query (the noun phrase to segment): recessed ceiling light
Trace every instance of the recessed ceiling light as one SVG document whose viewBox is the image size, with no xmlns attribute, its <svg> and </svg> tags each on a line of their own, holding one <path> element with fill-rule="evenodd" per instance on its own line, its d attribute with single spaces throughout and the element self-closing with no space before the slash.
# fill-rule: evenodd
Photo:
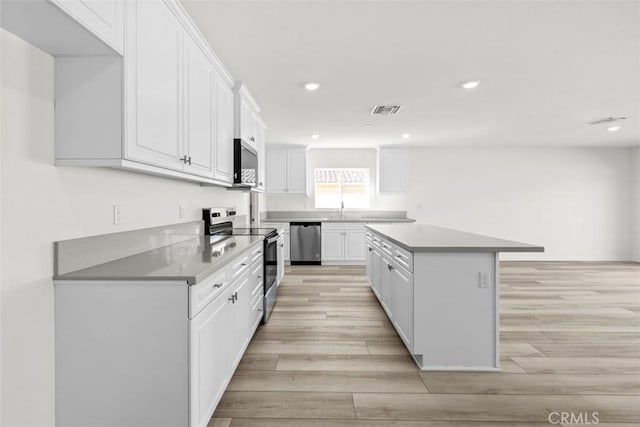
<svg viewBox="0 0 640 427">
<path fill-rule="evenodd" d="M 312 134 L 311 137 L 312 139 L 316 139 L 320 138 L 320 135 L 318 134 Z"/>
<path fill-rule="evenodd" d="M 370 128 L 373 126 L 370 124 L 365 124 L 364 127 L 366 128 Z"/>
<path fill-rule="evenodd" d="M 480 83 L 480 81 L 476 81 L 468 81 L 461 84 L 462 87 L 466 89 L 473 89 L 477 87 Z"/>
<path fill-rule="evenodd" d="M 615 132 L 619 131 L 622 127 L 621 125 L 614 125 L 607 128 L 607 130 L 611 132 Z"/>
<path fill-rule="evenodd" d="M 404 133 L 400 136 L 402 136 L 402 138 L 407 139 L 411 137 L 412 136 L 408 133 Z"/>
<path fill-rule="evenodd" d="M 305 84 L 304 87 L 307 91 L 316 91 L 320 86 L 320 84 L 315 82 L 309 82 Z"/>
</svg>

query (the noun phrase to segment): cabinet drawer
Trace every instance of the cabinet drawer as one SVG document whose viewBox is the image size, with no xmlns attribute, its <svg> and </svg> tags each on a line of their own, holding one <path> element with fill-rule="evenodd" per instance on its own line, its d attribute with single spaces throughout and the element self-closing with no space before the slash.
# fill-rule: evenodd
<svg viewBox="0 0 640 427">
<path fill-rule="evenodd" d="M 394 246 L 394 245 L 389 242 L 385 240 L 381 239 L 380 243 L 380 247 L 384 253 L 390 256 L 393 256 Z"/>
<path fill-rule="evenodd" d="M 234 281 L 239 277 L 246 271 L 248 270 L 251 262 L 251 258 L 252 254 L 250 252 L 242 255 L 236 260 L 232 262 L 229 268 L 230 281 Z"/>
<path fill-rule="evenodd" d="M 410 272 L 413 272 L 413 254 L 405 249 L 400 247 L 394 244 L 392 246 L 393 251 L 392 252 L 393 257 L 397 264 L 405 269 Z"/>
<path fill-rule="evenodd" d="M 251 257 L 251 262 L 252 264 L 257 260 L 263 256 L 263 249 L 262 245 L 261 245 L 256 248 L 252 250 L 250 255 Z"/>
<path fill-rule="evenodd" d="M 217 296 L 222 291 L 229 285 L 230 281 L 228 269 L 225 267 L 201 282 L 191 286 L 190 288 L 189 303 L 189 317 L 193 318 Z"/>
</svg>

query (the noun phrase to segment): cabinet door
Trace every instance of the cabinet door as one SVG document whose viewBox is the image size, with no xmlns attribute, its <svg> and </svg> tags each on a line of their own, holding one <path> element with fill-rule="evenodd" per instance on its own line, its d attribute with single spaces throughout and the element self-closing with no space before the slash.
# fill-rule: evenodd
<svg viewBox="0 0 640 427">
<path fill-rule="evenodd" d="M 49 0 L 57 5 L 81 24 L 108 44 L 119 53 L 123 53 L 124 37 L 124 2 L 121 0 Z"/>
<path fill-rule="evenodd" d="M 365 252 L 366 258 L 366 272 L 367 278 L 371 287 L 373 287 L 373 246 L 370 242 L 366 242 L 366 254 Z"/>
<path fill-rule="evenodd" d="M 287 167 L 287 193 L 306 194 L 307 192 L 307 153 L 305 149 L 288 150 Z"/>
<path fill-rule="evenodd" d="M 267 152 L 266 169 L 267 178 L 266 176 L 267 192 L 270 193 L 286 193 L 287 159 L 287 154 L 285 150 L 277 149 L 278 150 L 272 149 Z"/>
<path fill-rule="evenodd" d="M 181 120 L 180 114 L 182 45 L 183 30 L 175 17 L 163 1 L 126 2 L 127 18 L 127 34 L 125 52 L 126 98 L 127 99 L 125 115 L 126 127 L 126 157 L 141 162 L 182 171 L 185 163 L 179 159 L 182 155 L 180 124 Z"/>
<path fill-rule="evenodd" d="M 232 353 L 232 366 L 234 371 L 242 357 L 244 349 L 252 337 L 251 331 L 253 323 L 253 312 L 251 304 L 251 294 L 253 281 L 250 269 L 247 270 L 232 286 L 232 291 L 236 298 L 233 307 L 233 328 L 236 335 L 231 345 Z"/>
<path fill-rule="evenodd" d="M 251 143 L 255 143 L 254 130 L 254 123 L 253 112 L 248 102 L 245 98 L 241 96 L 240 101 L 240 131 L 241 133 L 240 138 L 247 142 Z"/>
<path fill-rule="evenodd" d="M 344 259 L 350 261 L 365 261 L 366 256 L 365 251 L 365 233 L 364 229 L 351 230 L 347 229 L 345 236 L 345 254 Z"/>
<path fill-rule="evenodd" d="M 391 309 L 394 323 L 401 337 L 409 349 L 413 350 L 413 285 L 412 274 L 409 273 L 392 264 L 393 269 L 390 275 L 391 279 L 392 301 Z"/>
<path fill-rule="evenodd" d="M 184 69 L 184 112 L 185 152 L 190 160 L 183 166 L 186 172 L 212 178 L 213 174 L 214 134 L 214 94 L 215 74 L 212 66 L 198 45 L 189 36 L 185 36 L 184 48 L 185 52 Z"/>
<path fill-rule="evenodd" d="M 344 230 L 323 229 L 321 232 L 322 234 L 321 250 L 322 254 L 322 261 L 340 261 L 344 260 L 344 237 L 346 233 Z"/>
<path fill-rule="evenodd" d="M 372 253 L 372 271 L 371 275 L 372 281 L 372 285 L 374 292 L 381 302 L 382 300 L 382 264 L 383 264 L 381 255 L 378 249 L 374 246 Z"/>
<path fill-rule="evenodd" d="M 381 303 L 389 318 L 393 320 L 393 313 L 391 309 L 393 305 L 392 280 L 392 273 L 390 260 L 383 256 L 380 269 L 381 287 L 382 288 L 381 295 Z"/>
<path fill-rule="evenodd" d="M 228 345 L 234 338 L 233 323 L 233 305 L 228 299 L 232 292 L 224 292 L 195 317 L 190 322 L 190 407 L 191 426 L 206 427 L 224 391 L 232 373 L 232 354 Z"/>
<path fill-rule="evenodd" d="M 233 181 L 233 92 L 220 75 L 216 74 L 215 83 L 215 98 L 216 102 L 215 113 L 216 121 L 215 125 L 216 131 L 214 165 L 214 178 L 232 185 Z"/>
</svg>

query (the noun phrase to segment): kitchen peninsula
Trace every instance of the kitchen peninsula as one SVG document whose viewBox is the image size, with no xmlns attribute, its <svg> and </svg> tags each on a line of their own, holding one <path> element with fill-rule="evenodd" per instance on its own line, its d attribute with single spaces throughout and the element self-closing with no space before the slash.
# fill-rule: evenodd
<svg viewBox="0 0 640 427">
<path fill-rule="evenodd" d="M 390 225 L 366 225 L 367 275 L 373 291 L 418 366 L 423 370 L 464 370 L 499 371 L 499 252 L 543 252 L 543 247 L 423 224 L 394 224 Z"/>
</svg>

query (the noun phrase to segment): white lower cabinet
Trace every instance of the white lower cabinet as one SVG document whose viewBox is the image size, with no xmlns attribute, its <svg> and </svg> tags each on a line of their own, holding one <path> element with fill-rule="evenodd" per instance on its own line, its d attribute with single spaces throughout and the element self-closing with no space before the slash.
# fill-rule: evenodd
<svg viewBox="0 0 640 427">
<path fill-rule="evenodd" d="M 206 427 L 250 341 L 262 318 L 263 296 L 263 266 L 262 241 L 198 283 L 191 285 L 183 280 L 153 282 L 149 281 L 75 281 L 55 281 L 56 425 L 137 427 L 147 425 L 162 427 Z"/>
<path fill-rule="evenodd" d="M 321 246 L 322 260 L 323 264 L 330 264 L 351 263 L 364 264 L 366 261 L 365 236 L 364 223 L 351 223 L 323 222 L 321 232 Z"/>
<path fill-rule="evenodd" d="M 190 330 L 190 392 L 191 396 L 190 409 L 191 426 L 206 426 L 218 402 L 222 396 L 231 374 L 233 352 L 230 344 L 234 338 L 232 329 L 228 326 L 232 324 L 234 313 L 234 308 L 229 298 L 234 292 L 228 291 L 211 303 L 191 321 Z"/>
<path fill-rule="evenodd" d="M 391 306 L 392 320 L 401 338 L 409 350 L 413 351 L 413 274 L 405 270 L 396 263 L 390 263 L 390 275 Z"/>
<path fill-rule="evenodd" d="M 498 254 L 493 252 L 456 252 L 411 251 L 389 239 L 381 233 L 369 228 L 367 232 L 367 275 L 373 291 L 401 339 L 421 370 L 499 371 L 499 316 L 497 311 L 498 295 Z M 486 274 L 489 283 L 485 286 L 479 279 L 482 274 Z"/>
</svg>

